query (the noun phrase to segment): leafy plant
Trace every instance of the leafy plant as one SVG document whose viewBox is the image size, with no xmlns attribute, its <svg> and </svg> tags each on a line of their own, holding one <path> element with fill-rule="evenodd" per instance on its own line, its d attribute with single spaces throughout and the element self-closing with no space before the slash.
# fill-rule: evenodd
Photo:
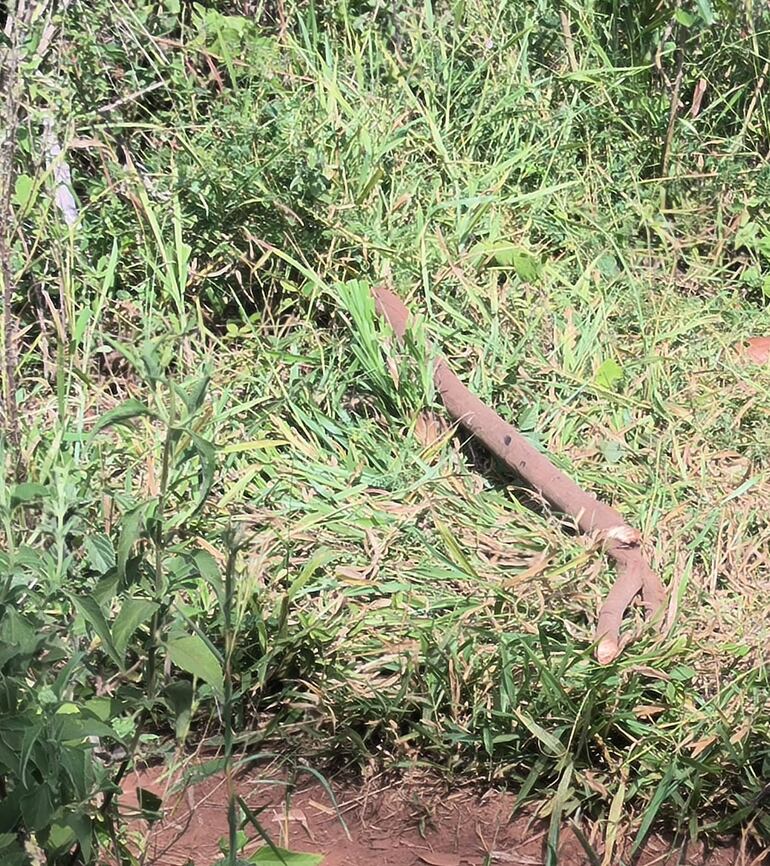
<svg viewBox="0 0 770 866">
<path fill-rule="evenodd" d="M 4 366 L 5 397 L 19 409 L 18 439 L 4 442 L 0 499 L 0 857 L 2 863 L 132 861 L 118 795 L 133 761 L 214 744 L 226 753 L 196 769 L 202 774 L 242 768 L 273 737 L 298 765 L 319 755 L 394 768 L 420 761 L 443 773 L 501 778 L 552 817 L 548 843 L 556 852 L 561 821 L 586 812 L 607 830 L 605 851 L 642 845 L 657 822 L 693 837 L 742 829 L 768 839 L 764 784 L 768 762 L 765 574 L 768 412 L 765 371 L 734 364 L 726 347 L 766 329 L 767 8 L 743 2 L 471 4 L 263 3 L 247 18 L 240 3 L 94 2 L 41 6 L 21 47 L 17 142 L 6 232 L 11 274 L 6 307 L 17 319 L 15 383 Z M 598 670 L 589 659 L 593 623 L 583 613 L 608 585 L 589 548 L 556 530 L 555 517 L 525 508 L 524 494 L 459 430 L 421 436 L 417 420 L 436 406 L 426 350 L 429 335 L 478 394 L 512 418 L 582 484 L 637 516 L 672 592 L 672 638 L 660 645 L 637 641 L 615 667 Z M 383 279 L 419 313 L 412 343 L 386 345 L 368 293 Z M 260 822 L 236 796 L 223 852 L 232 863 Z M 67 164 L 79 216 L 70 226 L 56 203 L 56 168 Z M 157 820 L 159 803 L 143 795 L 145 815 Z"/>
</svg>

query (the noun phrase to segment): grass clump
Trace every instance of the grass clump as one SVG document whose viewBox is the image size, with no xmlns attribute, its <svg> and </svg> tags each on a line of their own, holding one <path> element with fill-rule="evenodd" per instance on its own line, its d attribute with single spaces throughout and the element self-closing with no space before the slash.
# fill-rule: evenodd
<svg viewBox="0 0 770 866">
<path fill-rule="evenodd" d="M 36 16 L 15 48 L 22 57 L 9 273 L 17 357 L 18 447 L 7 442 L 1 489 L 5 706 L 0 707 L 3 856 L 27 864 L 32 841 L 51 863 L 90 862 L 108 845 L 131 862 L 111 805 L 122 770 L 94 759 L 93 735 L 124 760 L 209 743 L 226 696 L 228 748 L 258 747 L 282 725 L 297 752 L 479 775 L 523 792 L 558 820 L 580 810 L 603 822 L 619 807 L 639 845 L 655 822 L 693 836 L 746 830 L 767 841 L 768 697 L 768 374 L 729 351 L 738 340 L 768 331 L 767 292 L 767 14 L 749 4 L 560 4 L 376 7 L 354 3 L 263 5 L 244 17 L 236 7 L 99 0 Z M 610 668 L 598 668 L 589 655 L 594 611 L 609 582 L 600 553 L 539 510 L 480 453 L 424 419 L 435 400 L 425 361 L 428 334 L 478 394 L 500 409 L 580 483 L 614 504 L 654 542 L 654 560 L 672 591 L 669 638 L 642 637 Z M 375 319 L 367 290 L 380 279 L 390 283 L 422 316 L 411 343 L 397 348 Z M 71 174 L 79 220 L 67 227 L 55 203 L 55 172 L 42 135 L 52 124 Z"/>
</svg>

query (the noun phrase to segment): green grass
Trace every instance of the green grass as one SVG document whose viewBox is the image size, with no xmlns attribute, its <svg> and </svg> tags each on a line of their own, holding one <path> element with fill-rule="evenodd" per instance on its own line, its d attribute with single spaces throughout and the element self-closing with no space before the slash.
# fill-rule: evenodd
<svg viewBox="0 0 770 866">
<path fill-rule="evenodd" d="M 493 4 L 406 7 L 291 4 L 283 28 L 266 6 L 255 20 L 175 14 L 173 4 L 100 3 L 72 8 L 44 59 L 28 67 L 18 172 L 39 181 L 39 195 L 17 195 L 18 230 L 13 234 L 20 340 L 21 477 L 10 452 L 2 503 L 5 640 L 16 646 L 9 603 L 53 643 L 65 668 L 18 657 L 17 689 L 50 686 L 46 734 L 67 754 L 69 741 L 52 733 L 62 702 L 96 712 L 97 678 L 111 683 L 106 719 L 130 750 L 174 752 L 173 736 L 193 749 L 212 728 L 224 634 L 236 633 L 231 699 L 239 743 L 257 748 L 283 729 L 288 748 L 321 764 L 330 755 L 392 767 L 429 766 L 454 778 L 473 774 L 524 792 L 557 819 L 582 811 L 606 826 L 611 807 L 639 843 L 655 823 L 691 836 L 746 830 L 765 843 L 770 835 L 765 789 L 770 762 L 768 646 L 770 372 L 741 362 L 729 348 L 747 336 L 770 333 L 766 95 L 768 15 L 749 6 L 697 4 L 685 14 L 643 4 L 626 20 L 611 2 L 587 8 L 534 2 L 501 14 Z M 590 655 L 594 616 L 612 577 L 601 554 L 553 515 L 528 508 L 526 494 L 476 447 L 449 436 L 426 442 L 419 419 L 436 401 L 424 363 L 428 335 L 476 392 L 553 455 L 558 465 L 640 527 L 672 596 L 667 637 L 644 632 L 610 668 L 599 668 Z M 110 775 L 102 767 L 72 795 L 68 780 L 44 778 L 50 822 L 68 826 L 80 841 L 109 837 L 109 820 L 85 806 Z M 68 233 L 53 203 L 40 145 L 40 118 L 53 111 L 82 209 L 79 224 Z M 375 319 L 368 287 L 386 280 L 422 316 L 411 343 L 399 350 Z M 58 864 L 70 835 L 55 847 L 28 804 L 20 814 Z M 666 145 L 677 52 L 682 51 L 681 109 Z M 127 598 L 152 605 L 153 619 L 128 629 Z M 10 786 L 32 794 L 20 764 L 0 755 Z M 233 599 L 218 576 L 238 546 Z M 701 110 L 690 116 L 694 86 L 707 83 Z M 98 612 L 77 606 L 71 595 L 96 598 Z M 107 411 L 118 424 L 91 432 Z"/>
</svg>

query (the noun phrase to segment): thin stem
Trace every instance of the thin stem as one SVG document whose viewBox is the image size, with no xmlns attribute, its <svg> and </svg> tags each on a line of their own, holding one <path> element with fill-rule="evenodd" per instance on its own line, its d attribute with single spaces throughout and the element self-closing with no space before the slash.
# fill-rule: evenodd
<svg viewBox="0 0 770 866">
<path fill-rule="evenodd" d="M 667 130 L 661 157 L 661 177 L 666 178 L 668 174 L 674 135 L 680 104 L 680 92 L 683 79 L 683 72 L 684 52 L 681 45 L 677 48 L 676 73 L 672 91 Z M 665 180 L 661 187 L 661 209 L 665 209 L 667 189 Z"/>
<path fill-rule="evenodd" d="M 169 414 L 163 448 L 161 474 L 155 530 L 153 540 L 155 551 L 155 586 L 156 600 L 159 606 L 151 621 L 149 644 L 144 676 L 147 698 L 147 702 L 137 717 L 135 730 L 127 756 L 120 764 L 113 779 L 113 789 L 106 793 L 99 811 L 102 816 L 106 818 L 114 799 L 114 790 L 122 780 L 131 764 L 133 754 L 138 746 L 141 735 L 150 714 L 149 706 L 157 691 L 157 652 L 160 645 L 162 625 L 167 606 L 163 604 L 163 596 L 165 588 L 163 582 L 163 571 L 165 547 L 164 519 L 173 451 L 174 425 L 176 414 L 176 403 L 173 390 L 170 389 Z M 70 861 L 71 866 L 77 863 L 81 855 L 79 843 L 73 850 Z"/>
<path fill-rule="evenodd" d="M 155 550 L 155 592 L 158 608 L 151 620 L 150 639 L 145 676 L 148 698 L 154 698 L 157 684 L 157 651 L 161 641 L 162 623 L 167 609 L 162 600 L 165 592 L 164 575 L 165 531 L 164 532 L 165 514 L 174 438 L 174 425 L 176 417 L 176 403 L 173 389 L 169 389 L 170 398 L 169 412 L 163 449 L 160 485 L 153 542 Z"/>
<path fill-rule="evenodd" d="M 232 539 L 225 571 L 225 585 L 223 619 L 224 623 L 224 644 L 225 648 L 224 659 L 223 714 L 224 735 L 225 769 L 228 791 L 228 826 L 229 834 L 228 857 L 228 866 L 236 866 L 238 824 L 236 811 L 237 797 L 234 784 L 233 763 L 234 738 L 233 721 L 233 671 L 232 664 L 235 646 L 235 633 L 233 625 L 234 584 L 237 550 L 236 543 Z"/>
<path fill-rule="evenodd" d="M 14 230 L 12 196 L 15 180 L 15 162 L 22 86 L 19 71 L 23 32 L 28 22 L 22 19 L 22 10 L 17 3 L 17 8 L 9 10 L 10 29 L 5 27 L 10 37 L 10 46 L 0 56 L 0 85 L 5 95 L 3 124 L 5 132 L 0 148 L 0 277 L 2 281 L 4 377 L 4 423 L 6 436 L 14 447 L 18 446 L 20 437 L 16 393 L 16 322 L 13 310 L 14 286 L 11 260 L 12 248 L 11 235 Z"/>
</svg>

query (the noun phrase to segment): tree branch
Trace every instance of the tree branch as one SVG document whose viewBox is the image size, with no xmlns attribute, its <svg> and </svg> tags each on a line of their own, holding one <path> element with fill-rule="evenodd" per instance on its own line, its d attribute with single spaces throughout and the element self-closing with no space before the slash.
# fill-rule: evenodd
<svg viewBox="0 0 770 866">
<path fill-rule="evenodd" d="M 448 413 L 477 438 L 510 469 L 522 478 L 556 509 L 573 517 L 582 531 L 596 535 L 603 541 L 606 552 L 616 563 L 617 578 L 599 613 L 596 632 L 598 661 L 604 665 L 616 658 L 621 650 L 620 631 L 624 612 L 636 595 L 640 593 L 650 616 L 661 611 L 665 598 L 665 592 L 659 578 L 645 560 L 641 547 L 641 534 L 628 524 L 617 511 L 581 488 L 554 465 L 547 456 L 534 448 L 522 434 L 472 393 L 453 372 L 444 358 L 439 356 L 435 362 L 434 379 Z M 397 296 L 384 287 L 375 287 L 373 293 L 377 311 L 386 318 L 399 339 L 404 336 L 410 312 Z"/>
</svg>

